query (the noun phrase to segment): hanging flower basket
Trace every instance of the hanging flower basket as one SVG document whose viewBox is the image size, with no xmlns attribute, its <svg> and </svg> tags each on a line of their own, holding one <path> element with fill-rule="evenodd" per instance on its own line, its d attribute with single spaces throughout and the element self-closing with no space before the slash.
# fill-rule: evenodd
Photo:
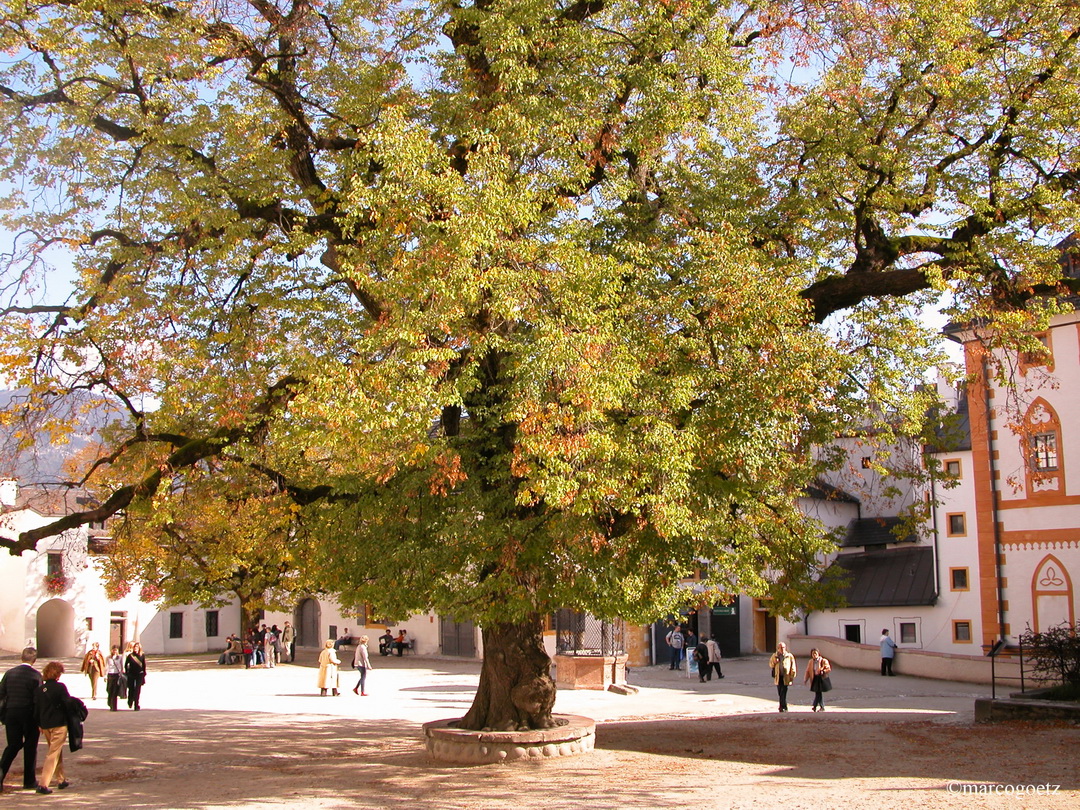
<svg viewBox="0 0 1080 810">
<path fill-rule="evenodd" d="M 151 603 L 159 601 L 163 594 L 162 590 L 156 583 L 146 583 L 140 588 L 139 598 L 141 602 Z"/>
<path fill-rule="evenodd" d="M 54 573 L 44 577 L 44 587 L 47 593 L 51 595 L 58 595 L 62 593 L 67 589 L 69 582 L 66 576 L 62 573 Z"/>
</svg>

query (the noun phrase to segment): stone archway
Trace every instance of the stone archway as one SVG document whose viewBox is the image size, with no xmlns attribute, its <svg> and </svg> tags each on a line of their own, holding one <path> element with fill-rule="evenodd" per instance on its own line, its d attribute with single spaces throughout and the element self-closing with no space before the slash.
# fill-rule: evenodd
<svg viewBox="0 0 1080 810">
<path fill-rule="evenodd" d="M 296 646 L 308 648 L 321 648 L 325 639 L 320 631 L 321 615 L 319 602 L 312 598 L 305 598 L 300 602 L 295 611 L 294 624 L 297 633 Z"/>
<path fill-rule="evenodd" d="M 50 599 L 39 607 L 36 617 L 36 643 L 39 658 L 50 658 L 71 657 L 75 655 L 75 610 L 65 599 Z"/>
</svg>

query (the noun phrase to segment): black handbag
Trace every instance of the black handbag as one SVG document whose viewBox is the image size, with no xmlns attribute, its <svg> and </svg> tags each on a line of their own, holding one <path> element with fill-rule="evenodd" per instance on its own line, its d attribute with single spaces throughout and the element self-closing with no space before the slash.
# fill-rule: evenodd
<svg viewBox="0 0 1080 810">
<path fill-rule="evenodd" d="M 821 675 L 820 678 L 821 692 L 827 692 L 832 690 L 832 685 L 830 677 L 827 675 Z"/>
</svg>

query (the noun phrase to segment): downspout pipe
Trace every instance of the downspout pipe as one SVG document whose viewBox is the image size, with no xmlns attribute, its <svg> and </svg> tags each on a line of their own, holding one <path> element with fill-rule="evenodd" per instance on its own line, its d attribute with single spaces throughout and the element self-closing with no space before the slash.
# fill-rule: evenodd
<svg viewBox="0 0 1080 810">
<path fill-rule="evenodd" d="M 999 631 L 999 638 L 1004 642 L 1006 635 L 1005 605 L 1003 588 L 1002 553 L 1002 543 L 999 508 L 998 476 L 994 453 L 993 426 L 989 365 L 985 355 L 982 361 L 986 418 L 988 458 L 990 480 L 991 510 L 993 524 L 995 559 L 995 569 Z"/>
</svg>

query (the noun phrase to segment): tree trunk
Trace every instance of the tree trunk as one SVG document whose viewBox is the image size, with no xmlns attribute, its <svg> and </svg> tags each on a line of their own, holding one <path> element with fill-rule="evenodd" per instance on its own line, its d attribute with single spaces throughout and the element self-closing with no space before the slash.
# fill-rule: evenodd
<svg viewBox="0 0 1080 810">
<path fill-rule="evenodd" d="M 471 730 L 511 731 L 550 728 L 557 725 L 552 716 L 556 690 L 550 674 L 550 658 L 544 649 L 542 620 L 538 614 L 532 614 L 519 624 L 504 623 L 483 627 L 484 655 L 478 689 L 470 710 L 458 723 L 459 727 Z"/>
<path fill-rule="evenodd" d="M 253 600 L 253 596 L 236 593 L 239 602 L 240 612 L 240 627 L 239 634 L 241 638 L 246 639 L 252 628 L 256 611 L 250 607 Z"/>
</svg>

